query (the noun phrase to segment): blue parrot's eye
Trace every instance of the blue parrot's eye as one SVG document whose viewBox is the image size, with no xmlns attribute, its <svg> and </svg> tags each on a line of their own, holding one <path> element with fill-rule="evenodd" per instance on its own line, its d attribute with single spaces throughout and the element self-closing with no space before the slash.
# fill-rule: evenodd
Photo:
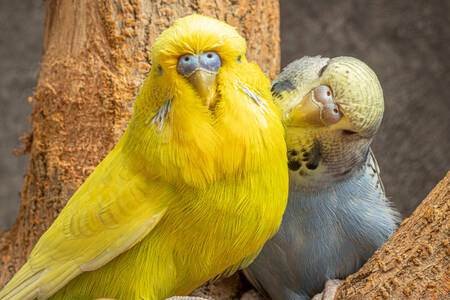
<svg viewBox="0 0 450 300">
<path fill-rule="evenodd" d="M 197 57 L 195 55 L 187 54 L 182 56 L 178 59 L 178 61 L 177 70 L 179 74 L 186 76 L 188 76 L 194 72 L 199 66 L 199 62 Z"/>
<path fill-rule="evenodd" d="M 219 55 L 214 52 L 204 52 L 200 57 L 200 66 L 205 69 L 213 72 L 217 72 L 221 66 L 221 60 L 219 56 Z"/>
</svg>

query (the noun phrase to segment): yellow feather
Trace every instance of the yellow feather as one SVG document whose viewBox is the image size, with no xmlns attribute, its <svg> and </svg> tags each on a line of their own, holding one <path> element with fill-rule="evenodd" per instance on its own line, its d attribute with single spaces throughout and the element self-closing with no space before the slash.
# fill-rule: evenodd
<svg viewBox="0 0 450 300">
<path fill-rule="evenodd" d="M 53 295 L 52 299 L 90 299 L 104 297 L 120 299 L 162 299 L 175 295 L 185 295 L 206 281 L 223 273 L 228 274 L 249 263 L 267 239 L 275 233 L 280 223 L 286 204 L 288 189 L 287 163 L 283 129 L 278 111 L 271 99 L 269 81 L 256 64 L 248 63 L 245 58 L 246 44 L 233 27 L 222 22 L 198 15 L 192 15 L 179 20 L 159 37 L 153 46 L 153 64 L 151 72 L 137 95 L 134 115 L 122 139 L 73 196 L 54 223 L 41 238 L 24 266 L 0 294 L 0 299 L 45 299 Z M 177 72 L 176 64 L 179 57 L 187 53 L 199 53 L 213 50 L 220 56 L 222 64 L 217 76 L 215 107 L 206 107 L 190 83 Z"/>
</svg>

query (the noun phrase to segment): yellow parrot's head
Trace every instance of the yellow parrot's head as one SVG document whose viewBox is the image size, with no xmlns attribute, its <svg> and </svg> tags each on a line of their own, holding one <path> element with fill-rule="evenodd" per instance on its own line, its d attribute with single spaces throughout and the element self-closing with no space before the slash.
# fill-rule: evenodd
<svg viewBox="0 0 450 300">
<path fill-rule="evenodd" d="M 177 20 L 172 26 L 161 34 L 153 45 L 152 56 L 152 78 L 160 79 L 169 84 L 172 90 L 193 91 L 207 108 L 213 109 L 217 99 L 217 78 L 222 69 L 232 69 L 233 65 L 241 63 L 245 60 L 246 42 L 238 33 L 235 28 L 221 21 L 205 16 L 195 14 Z"/>
<path fill-rule="evenodd" d="M 172 171 L 174 177 L 179 177 L 179 173 L 185 173 L 184 180 L 198 184 L 202 184 L 226 175 L 243 174 L 267 164 L 268 157 L 272 156 L 276 159 L 285 159 L 285 144 L 283 138 L 284 131 L 280 118 L 279 111 L 273 102 L 270 91 L 270 82 L 256 63 L 248 62 L 246 58 L 246 43 L 234 27 L 216 19 L 196 14 L 179 19 L 159 36 L 153 45 L 152 54 L 152 70 L 137 95 L 134 110 L 134 115 L 129 127 L 130 143 L 145 160 L 152 160 L 151 164 L 161 163 L 163 169 Z"/>
<path fill-rule="evenodd" d="M 352 57 L 337 57 L 331 59 L 317 56 L 302 58 L 288 65 L 278 77 L 272 82 L 272 92 L 275 102 L 280 109 L 287 133 L 288 157 L 291 171 L 299 173 L 303 179 L 313 174 L 318 178 L 325 179 L 327 174 L 337 177 L 347 174 L 355 166 L 365 161 L 368 153 L 370 144 L 381 122 L 384 109 L 384 103 L 382 89 L 376 75 L 364 62 Z"/>
</svg>

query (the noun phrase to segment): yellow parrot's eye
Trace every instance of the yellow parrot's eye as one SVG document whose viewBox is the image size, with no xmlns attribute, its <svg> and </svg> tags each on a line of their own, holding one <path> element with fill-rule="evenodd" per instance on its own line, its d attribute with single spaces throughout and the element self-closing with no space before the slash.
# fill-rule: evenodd
<svg viewBox="0 0 450 300">
<path fill-rule="evenodd" d="M 200 67 L 198 55 L 186 54 L 179 58 L 177 68 L 178 73 L 186 77 L 188 77 L 192 74 Z"/>
</svg>

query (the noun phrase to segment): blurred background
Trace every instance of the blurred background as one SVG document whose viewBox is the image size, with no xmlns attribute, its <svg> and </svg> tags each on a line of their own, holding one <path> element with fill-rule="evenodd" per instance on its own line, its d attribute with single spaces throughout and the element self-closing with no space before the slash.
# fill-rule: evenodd
<svg viewBox="0 0 450 300">
<path fill-rule="evenodd" d="M 405 0 L 347 0 L 337 1 L 315 0 L 281 0 L 281 39 L 282 67 L 286 66 L 289 62 L 300 57 L 320 55 L 330 57 L 346 55 L 359 58 L 372 67 L 380 79 L 385 94 L 385 117 L 373 145 L 374 152 L 379 162 L 387 194 L 404 216 L 408 216 L 450 168 L 450 16 L 450 0 L 413 1 Z M 38 78 L 42 44 L 42 36 L 45 13 L 45 2 L 38 0 L 26 0 L 18 1 L 0 0 L 0 232 L 11 226 L 16 216 L 20 202 L 20 193 L 29 156 L 13 156 L 13 148 L 22 149 L 18 137 L 32 130 L 28 120 L 33 105 L 26 100 L 32 94 Z"/>
</svg>

